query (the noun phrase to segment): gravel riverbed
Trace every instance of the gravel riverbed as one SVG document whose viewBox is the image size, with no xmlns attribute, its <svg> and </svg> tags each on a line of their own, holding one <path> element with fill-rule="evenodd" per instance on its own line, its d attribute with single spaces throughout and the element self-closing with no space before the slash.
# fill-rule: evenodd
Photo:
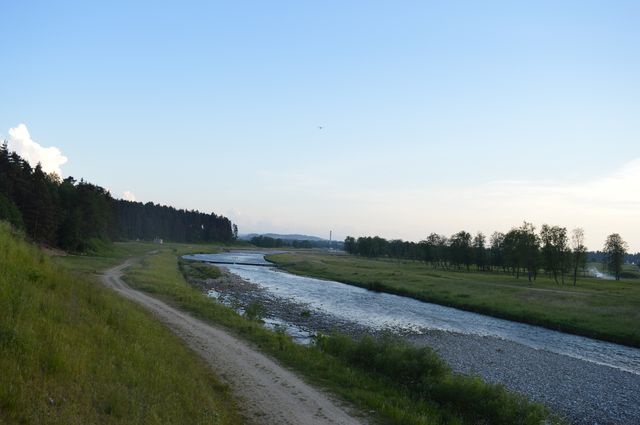
<svg viewBox="0 0 640 425">
<path fill-rule="evenodd" d="M 402 337 L 417 345 L 431 347 L 443 357 L 455 372 L 479 376 L 485 381 L 502 384 L 509 389 L 542 403 L 574 424 L 616 424 L 625 425 L 640 424 L 640 375 L 545 351 L 531 348 L 521 344 L 493 337 L 463 334 L 434 330 L 427 330 L 420 333 L 401 333 Z M 301 341 L 305 343 L 305 336 L 320 332 L 337 331 L 355 336 L 376 333 L 370 329 L 345 319 L 336 317 L 319 310 L 310 305 L 299 303 L 293 300 L 279 298 L 257 285 L 243 280 L 222 267 L 223 277 L 216 279 L 192 280 L 193 284 L 200 286 L 205 291 L 215 290 L 226 304 L 243 307 L 257 300 L 263 307 L 266 321 L 272 319 L 294 326 Z"/>
</svg>

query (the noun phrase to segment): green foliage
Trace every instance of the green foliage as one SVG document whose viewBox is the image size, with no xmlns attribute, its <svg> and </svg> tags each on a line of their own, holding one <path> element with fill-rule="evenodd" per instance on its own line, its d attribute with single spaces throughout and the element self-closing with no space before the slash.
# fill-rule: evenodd
<svg viewBox="0 0 640 425">
<path fill-rule="evenodd" d="M 619 234 L 615 233 L 608 236 L 605 242 L 604 248 L 603 250 L 605 254 L 605 262 L 609 271 L 614 274 L 616 280 L 620 280 L 624 262 L 624 260 L 628 247 L 627 243 L 622 238 Z"/>
<path fill-rule="evenodd" d="M 299 249 L 324 248 L 333 248 L 337 249 L 340 244 L 336 241 L 317 240 L 295 239 L 287 239 L 287 237 L 281 238 L 276 238 L 265 235 L 258 235 L 251 238 L 249 242 L 255 246 L 263 248 L 278 248 L 287 247 Z"/>
<path fill-rule="evenodd" d="M 636 271 L 624 271 L 624 270 L 620 272 L 620 278 L 623 279 L 640 279 L 640 272 Z"/>
<path fill-rule="evenodd" d="M 24 228 L 24 223 L 20 212 L 16 205 L 0 192 L 0 220 L 4 220 L 8 222 L 17 228 Z"/>
<path fill-rule="evenodd" d="M 194 211 L 178 210 L 172 207 L 157 205 L 150 202 L 146 204 L 113 199 L 106 189 L 81 180 L 77 182 L 72 176 L 62 180 L 55 174 L 46 175 L 39 165 L 34 168 L 16 153 L 10 153 L 5 143 L 0 148 L 0 218 L 11 222 L 14 226 L 21 227 L 32 240 L 72 252 L 88 252 L 100 250 L 99 245 L 120 239 L 130 239 L 153 240 L 157 238 L 183 242 L 231 242 L 238 231 L 226 217 Z"/>
<path fill-rule="evenodd" d="M 127 240 L 148 240 L 162 239 L 177 242 L 197 243 L 210 242 L 232 242 L 234 238 L 234 227 L 228 218 L 214 214 L 206 214 L 198 211 L 180 210 L 172 207 L 156 204 L 151 202 L 145 203 L 120 200 L 114 202 L 114 213 L 118 226 L 118 237 Z"/>
<path fill-rule="evenodd" d="M 398 239 L 389 240 L 379 237 L 345 237 L 344 250 L 349 254 L 372 258 L 391 258 L 399 260 L 423 261 L 435 269 L 465 269 L 470 272 L 472 264 L 479 271 L 510 271 L 517 279 L 526 271 L 529 282 L 536 282 L 540 269 L 553 275 L 557 285 L 559 275 L 564 285 L 566 273 L 573 271 L 573 285 L 577 283 L 579 269 L 584 268 L 587 252 L 584 243 L 584 231 L 580 228 L 573 229 L 569 238 L 566 227 L 543 225 L 539 234 L 531 223 L 525 222 L 520 226 L 511 228 L 506 234 L 495 232 L 491 235 L 489 248 L 486 236 L 479 232 L 472 238 L 471 234 L 463 230 L 448 237 L 432 233 L 425 239 L 417 243 Z"/>
<path fill-rule="evenodd" d="M 227 389 L 221 384 L 206 365 L 164 326 L 134 304 L 121 298 L 82 274 L 71 273 L 34 247 L 20 240 L 5 223 L 0 223 L 0 423 L 47 424 L 148 424 L 183 423 L 187 417 L 189 423 L 242 424 Z"/>
<path fill-rule="evenodd" d="M 540 406 L 529 402 L 523 397 L 510 393 L 501 386 L 483 383 L 479 378 L 451 374 L 449 368 L 431 349 L 414 347 L 392 336 L 387 335 L 377 340 L 371 337 L 364 337 L 356 341 L 345 336 L 334 335 L 329 337 L 319 336 L 317 345 L 321 350 L 337 357 L 358 368 L 383 377 L 415 399 L 434 403 L 444 412 L 443 417 L 462 419 L 464 423 L 485 423 L 511 425 L 516 424 L 538 424 L 549 414 Z"/>
<path fill-rule="evenodd" d="M 182 273 L 196 279 L 216 279 L 223 275 L 222 274 L 219 268 L 212 264 L 204 262 L 198 262 L 186 260 L 179 260 L 179 267 Z"/>
<path fill-rule="evenodd" d="M 428 348 L 420 348 L 414 347 L 391 335 L 386 335 L 378 340 L 368 336 L 355 340 L 343 335 L 337 334 L 329 337 L 321 336 L 317 338 L 317 345 L 321 350 L 346 360 L 348 363 L 383 376 L 415 394 L 429 396 L 434 383 L 441 380 L 450 374 L 449 368 L 435 352 Z"/>
<path fill-rule="evenodd" d="M 551 226 L 544 224 L 541 229 L 540 236 L 542 247 L 541 251 L 544 263 L 545 270 L 552 273 L 556 283 L 558 283 L 558 274 L 560 274 L 564 284 L 564 276 L 567 268 L 569 253 L 569 241 L 566 228 L 558 226 Z"/>
<path fill-rule="evenodd" d="M 257 301 L 253 301 L 245 308 L 244 315 L 248 320 L 255 321 L 260 321 L 265 315 L 266 311 L 264 307 L 261 303 Z"/>
<path fill-rule="evenodd" d="M 467 423 L 476 424 L 484 423 L 500 425 L 523 424 L 538 424 L 545 423 L 545 418 L 548 414 L 543 407 L 531 403 L 523 397 L 509 392 L 503 387 L 498 385 L 484 383 L 480 378 L 457 375 L 451 375 L 431 386 L 431 397 L 436 400 L 440 406 L 453 410 L 463 417 Z"/>
</svg>

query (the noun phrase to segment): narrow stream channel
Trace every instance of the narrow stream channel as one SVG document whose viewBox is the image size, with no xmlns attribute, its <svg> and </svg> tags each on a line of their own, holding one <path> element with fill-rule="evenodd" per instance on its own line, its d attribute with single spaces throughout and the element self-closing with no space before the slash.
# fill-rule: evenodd
<svg viewBox="0 0 640 425">
<path fill-rule="evenodd" d="M 374 330 L 390 330 L 395 332 L 420 334 L 428 330 L 440 330 L 463 334 L 491 336 L 518 343 L 533 348 L 547 351 L 615 368 L 640 375 L 640 349 L 555 331 L 536 326 L 505 320 L 390 294 L 375 292 L 338 282 L 293 275 L 269 266 L 262 253 L 245 253 L 195 254 L 184 258 L 225 264 L 229 271 L 252 283 L 259 285 L 275 296 L 309 305 L 325 313 L 354 322 Z"/>
</svg>

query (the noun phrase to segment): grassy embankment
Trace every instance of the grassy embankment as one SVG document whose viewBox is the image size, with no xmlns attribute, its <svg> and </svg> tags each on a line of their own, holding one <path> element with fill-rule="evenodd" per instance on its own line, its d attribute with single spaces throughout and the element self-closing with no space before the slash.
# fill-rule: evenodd
<svg viewBox="0 0 640 425">
<path fill-rule="evenodd" d="M 575 288 L 568 283 L 558 287 L 550 277 L 540 275 L 535 283 L 529 284 L 525 278 L 516 279 L 508 274 L 435 270 L 424 263 L 383 259 L 368 259 L 356 256 L 327 254 L 301 251 L 287 254 L 269 255 L 268 259 L 291 273 L 333 280 L 379 291 L 387 292 L 494 316 L 629 345 L 640 347 L 640 281 L 624 280 L 619 282 L 580 277 Z"/>
<path fill-rule="evenodd" d="M 139 307 L 97 284 L 95 278 L 72 272 L 39 249 L 25 242 L 4 223 L 0 222 L 0 424 L 178 424 L 183 422 L 232 425 L 243 423 L 228 392 L 204 363 L 167 329 Z M 83 270 L 100 269 L 118 262 L 127 255 L 148 251 L 152 247 L 144 244 L 126 244 L 114 248 L 107 256 L 99 258 L 63 257 L 60 262 L 75 265 Z"/>
<path fill-rule="evenodd" d="M 376 412 L 372 415 L 383 424 L 474 424 L 479 423 L 506 424 L 539 424 L 548 414 L 542 407 L 510 393 L 499 386 L 483 384 L 479 379 L 453 375 L 442 361 L 431 350 L 413 348 L 394 340 L 375 341 L 368 339 L 357 342 L 345 337 L 337 336 L 322 337 L 316 347 L 306 347 L 296 344 L 284 333 L 268 331 L 259 323 L 240 316 L 231 309 L 212 300 L 184 279 L 184 274 L 199 278 L 210 273 L 217 274 L 215 267 L 189 263 L 179 264 L 178 256 L 194 250 L 189 247 L 173 247 L 148 256 L 129 270 L 125 277 L 128 283 L 200 318 L 222 326 L 254 344 L 261 350 L 271 355 L 287 366 L 296 370 L 313 383 L 329 390 L 363 410 Z"/>
</svg>

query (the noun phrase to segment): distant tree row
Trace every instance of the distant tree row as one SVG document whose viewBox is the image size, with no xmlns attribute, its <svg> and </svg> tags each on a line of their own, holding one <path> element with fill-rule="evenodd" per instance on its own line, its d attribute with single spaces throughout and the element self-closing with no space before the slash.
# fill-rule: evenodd
<svg viewBox="0 0 640 425">
<path fill-rule="evenodd" d="M 275 238 L 262 235 L 251 237 L 250 243 L 258 247 L 269 248 L 280 248 L 284 247 L 301 248 L 331 248 L 338 249 L 341 247 L 342 243 L 338 241 L 318 240 L 307 240 L 289 239 Z"/>
<path fill-rule="evenodd" d="M 508 233 L 494 232 L 489 239 L 481 232 L 473 236 L 468 232 L 461 231 L 449 237 L 433 233 L 420 242 L 411 242 L 398 239 L 389 240 L 379 237 L 347 237 L 344 243 L 345 251 L 351 254 L 369 257 L 384 257 L 422 261 L 435 268 L 465 270 L 492 271 L 497 270 L 511 273 L 518 278 L 525 273 L 530 282 L 536 279 L 539 271 L 543 270 L 551 276 L 557 284 L 565 284 L 565 279 L 570 276 L 575 286 L 579 270 L 584 270 L 587 258 L 587 250 L 584 244 L 584 231 L 580 228 L 575 229 L 569 233 L 565 227 L 544 225 L 536 233 L 536 228 L 530 223 L 524 222 L 521 226 L 512 228 Z M 627 245 L 618 234 L 612 234 L 607 238 L 603 252 L 603 260 L 618 281 L 627 249 Z"/>
<path fill-rule="evenodd" d="M 596 262 L 601 263 L 606 262 L 607 253 L 600 251 L 591 251 L 587 253 L 587 262 Z M 630 264 L 634 264 L 640 267 L 640 252 L 633 254 L 627 252 L 624 257 L 624 262 Z"/>
<path fill-rule="evenodd" d="M 207 214 L 197 211 L 183 210 L 157 204 L 115 200 L 115 213 L 119 227 L 119 237 L 125 239 L 137 239 L 148 240 L 156 238 L 161 238 L 177 242 L 206 242 L 219 241 L 226 242 L 237 238 L 237 226 L 225 217 L 214 214 Z"/>
<path fill-rule="evenodd" d="M 150 240 L 160 238 L 178 242 L 198 242 L 229 241 L 237 237 L 237 228 L 226 217 L 194 211 L 187 211 L 149 203 L 132 202 L 114 199 L 107 190 L 82 180 L 78 182 L 72 176 L 61 180 L 57 174 L 45 174 L 39 164 L 34 168 L 15 152 L 9 152 L 6 142 L 0 146 L 0 219 L 8 221 L 16 227 L 23 229 L 28 236 L 35 241 L 71 251 L 87 251 L 98 241 L 110 241 L 124 239 Z"/>
</svg>

